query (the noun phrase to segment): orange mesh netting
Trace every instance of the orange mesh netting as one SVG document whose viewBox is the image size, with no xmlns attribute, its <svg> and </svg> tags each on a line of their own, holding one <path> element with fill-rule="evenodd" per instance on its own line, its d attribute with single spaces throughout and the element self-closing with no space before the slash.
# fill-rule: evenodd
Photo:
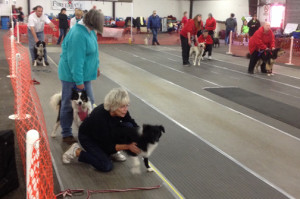
<svg viewBox="0 0 300 199">
<path fill-rule="evenodd" d="M 37 165 L 33 165 L 29 172 L 33 173 L 34 181 L 33 179 L 29 180 L 31 184 L 27 185 L 31 188 L 32 193 L 38 193 L 39 198 L 55 198 L 53 186 L 53 172 L 49 145 L 46 127 L 43 113 L 37 93 L 31 81 L 31 69 L 29 59 L 29 54 L 28 49 L 21 45 L 16 43 L 15 41 L 11 42 L 11 32 L 9 31 L 3 36 L 5 53 L 9 66 L 12 86 L 14 91 L 15 111 L 17 118 L 15 121 L 17 138 L 25 175 L 26 177 L 26 134 L 29 130 L 34 129 L 38 131 L 40 136 L 39 145 L 39 155 L 37 159 L 34 159 L 35 162 L 38 161 Z M 32 157 L 36 157 L 36 150 L 33 150 Z M 18 62 L 18 68 L 15 67 Z M 15 56 L 19 53 L 19 57 Z M 32 196 L 27 198 L 33 198 Z"/>
</svg>

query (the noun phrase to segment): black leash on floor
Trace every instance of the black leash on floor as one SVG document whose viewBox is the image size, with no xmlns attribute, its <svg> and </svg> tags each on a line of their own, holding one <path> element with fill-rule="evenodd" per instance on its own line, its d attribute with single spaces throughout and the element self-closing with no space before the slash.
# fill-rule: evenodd
<svg viewBox="0 0 300 199">
<path fill-rule="evenodd" d="M 124 189 L 115 189 L 97 190 L 87 190 L 87 199 L 89 199 L 91 195 L 91 194 L 98 193 L 106 193 L 123 192 L 135 191 L 142 190 L 151 190 L 158 189 L 162 187 L 162 185 L 156 185 L 158 186 L 143 187 L 139 187 Z M 71 197 L 74 195 L 72 194 L 76 194 L 80 193 L 83 194 L 85 190 L 83 189 L 78 189 L 74 190 L 68 189 L 64 191 L 62 191 L 56 195 L 57 198 L 62 196 L 63 198 L 67 197 Z"/>
</svg>

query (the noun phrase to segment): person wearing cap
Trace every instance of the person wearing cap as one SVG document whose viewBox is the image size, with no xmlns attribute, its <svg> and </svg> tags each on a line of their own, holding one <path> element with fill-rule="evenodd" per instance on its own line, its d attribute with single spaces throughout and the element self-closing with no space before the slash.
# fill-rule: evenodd
<svg viewBox="0 0 300 199">
<path fill-rule="evenodd" d="M 147 26 L 148 32 L 150 28 L 151 30 L 153 35 L 152 44 L 153 45 L 155 45 L 155 43 L 158 45 L 160 45 L 157 38 L 157 34 L 159 29 L 160 29 L 161 25 L 160 17 L 157 15 L 156 10 L 154 10 L 152 15 L 150 17 L 149 15 L 148 22 Z"/>
<path fill-rule="evenodd" d="M 252 37 L 254 34 L 260 27 L 261 26 L 259 20 L 257 18 L 257 14 L 254 14 L 252 19 L 248 22 L 247 26 L 249 27 L 249 37 Z"/>
<path fill-rule="evenodd" d="M 214 32 L 216 28 L 216 21 L 213 17 L 211 13 L 209 13 L 208 16 L 207 21 L 206 19 L 205 29 L 209 31 L 208 33 L 211 37 L 213 40 L 214 36 Z"/>
<path fill-rule="evenodd" d="M 275 48 L 275 38 L 270 26 L 270 22 L 265 22 L 264 26 L 259 28 L 250 39 L 249 43 L 250 59 L 248 70 L 248 74 L 253 74 L 253 71 L 256 64 L 260 57 L 260 54 L 264 52 L 264 50 L 269 50 L 267 49 L 274 50 Z M 266 65 L 264 62 L 261 66 L 261 72 L 263 73 L 267 73 L 266 69 Z"/>
<path fill-rule="evenodd" d="M 183 66 L 187 66 L 190 64 L 189 61 L 189 55 L 190 47 L 192 44 L 192 37 L 194 37 L 196 41 L 195 40 L 196 44 L 198 41 L 197 38 L 196 40 L 197 36 L 198 31 L 202 29 L 203 25 L 201 18 L 201 14 L 199 14 L 194 17 L 194 18 L 189 20 L 187 24 L 184 26 L 180 32 L 181 46 L 182 50 L 182 54 Z"/>
<path fill-rule="evenodd" d="M 205 57 L 206 53 L 207 51 L 208 53 L 208 59 L 210 60 L 212 59 L 211 54 L 212 56 L 212 51 L 213 41 L 211 37 L 208 33 L 209 31 L 204 29 L 203 34 L 201 34 L 198 38 L 198 43 L 205 43 L 205 49 L 203 54 L 202 57 Z"/>
<path fill-rule="evenodd" d="M 94 103 L 94 99 L 91 85 L 91 81 L 96 79 L 100 75 L 99 64 L 99 55 L 96 31 L 102 33 L 103 31 L 104 17 L 102 13 L 94 9 L 92 9 L 84 16 L 85 17 L 72 27 L 64 40 L 62 44 L 62 51 L 60 58 L 58 69 L 58 75 L 62 85 L 62 95 L 60 115 L 60 123 L 62 130 L 63 143 L 71 144 L 77 141 L 73 136 L 72 129 L 71 127 L 73 122 L 73 111 L 71 103 L 72 88 L 79 90 L 77 91 L 85 90 L 93 105 Z"/>
</svg>

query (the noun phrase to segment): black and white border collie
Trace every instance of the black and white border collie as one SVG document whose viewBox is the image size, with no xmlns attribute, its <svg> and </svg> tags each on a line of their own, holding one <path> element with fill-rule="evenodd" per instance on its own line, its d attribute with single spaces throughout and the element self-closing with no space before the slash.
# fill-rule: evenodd
<svg viewBox="0 0 300 199">
<path fill-rule="evenodd" d="M 149 162 L 148 159 L 156 148 L 157 148 L 159 140 L 162 135 L 162 133 L 165 133 L 165 128 L 161 125 L 154 125 L 144 124 L 143 127 L 135 128 L 127 128 L 127 127 L 114 130 L 112 134 L 117 143 L 122 144 L 130 144 L 134 142 L 137 143 L 137 147 L 141 149 L 141 153 L 139 154 L 138 155 L 128 150 L 126 151 L 128 155 L 132 157 L 132 161 L 133 165 L 132 166 L 131 171 L 133 174 L 137 174 L 141 173 L 140 163 L 139 158 L 139 156 L 143 157 L 144 162 L 145 166 L 146 167 L 148 172 L 150 172 L 155 171 L 149 166 Z"/>
<path fill-rule="evenodd" d="M 72 104 L 73 112 L 73 120 L 76 126 L 79 127 L 84 120 L 92 111 L 93 107 L 89 98 L 85 90 L 79 91 L 75 90 L 77 89 L 72 89 L 71 104 Z M 50 105 L 59 112 L 58 113 L 58 114 L 55 126 L 51 134 L 51 137 L 56 137 L 56 132 L 60 124 L 60 115 L 61 103 L 62 93 L 56 93 L 51 97 L 50 101 Z"/>
<path fill-rule="evenodd" d="M 44 52 L 46 45 L 44 41 L 38 41 L 34 46 L 34 61 L 33 66 L 37 66 L 37 62 L 42 62 L 42 65 L 45 66 L 46 66 L 44 58 Z"/>
</svg>

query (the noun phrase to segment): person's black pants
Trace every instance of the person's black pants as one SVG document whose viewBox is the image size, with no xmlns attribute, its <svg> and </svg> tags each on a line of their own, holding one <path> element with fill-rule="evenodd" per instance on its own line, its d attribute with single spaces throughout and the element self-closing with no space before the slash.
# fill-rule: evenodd
<svg viewBox="0 0 300 199">
<path fill-rule="evenodd" d="M 258 51 L 254 51 L 250 56 L 250 60 L 248 70 L 248 72 L 253 73 L 254 69 L 255 66 L 257 62 L 260 58 L 259 56 L 259 52 Z M 262 73 L 266 73 L 266 64 L 264 63 L 262 64 L 261 65 L 261 71 Z"/>
<path fill-rule="evenodd" d="M 212 54 L 212 46 L 214 45 L 210 44 L 206 44 L 205 50 L 203 54 L 203 58 L 206 54 L 206 52 L 208 52 L 208 56 L 211 56 Z"/>
<path fill-rule="evenodd" d="M 208 34 L 211 36 L 212 40 L 214 40 L 214 31 L 213 30 L 209 30 Z"/>
<path fill-rule="evenodd" d="M 198 37 L 202 34 L 202 30 L 199 30 L 197 33 L 197 37 Z"/>
<path fill-rule="evenodd" d="M 181 42 L 182 52 L 182 56 L 183 64 L 188 64 L 189 62 L 189 55 L 190 47 L 188 43 L 188 38 L 184 37 L 185 36 L 180 35 Z"/>
</svg>

